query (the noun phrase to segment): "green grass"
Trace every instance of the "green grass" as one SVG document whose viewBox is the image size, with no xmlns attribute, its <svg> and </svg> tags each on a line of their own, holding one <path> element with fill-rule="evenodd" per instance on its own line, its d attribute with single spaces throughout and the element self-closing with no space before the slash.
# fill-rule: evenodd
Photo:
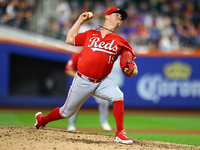
<svg viewBox="0 0 200 150">
<path fill-rule="evenodd" d="M 200 146 L 199 139 L 200 141 L 200 135 L 192 135 L 180 134 L 182 135 L 176 134 L 129 134 L 131 133 L 127 134 L 128 135 L 126 136 L 135 137 L 138 139 L 143 139 L 157 141 L 161 141 L 173 143 L 177 143 L 181 144 L 190 145 Z"/>
<path fill-rule="evenodd" d="M 125 115 L 125 123 L 126 128 L 143 129 L 178 129 L 195 130 L 200 130 L 200 116 L 176 116 L 158 115 Z M 131 122 L 132 122 L 132 124 L 128 123 Z M 126 124 L 127 122 L 127 126 Z"/>
<path fill-rule="evenodd" d="M 200 130 L 200 116 L 180 116 L 171 115 L 173 116 L 167 115 L 149 115 L 129 114 L 125 115 L 124 122 L 124 128 L 127 129 L 168 129 L 173 130 L 171 129 L 180 130 Z M 198 134 L 189 135 L 185 134 L 154 134 L 134 133 L 126 133 L 131 138 L 143 139 L 150 140 L 160 141 L 174 143 L 178 143 L 182 144 L 200 146 L 200 135 Z M 35 117 L 34 119 L 35 112 L 25 112 L 27 113 L 19 112 L 6 112 L 0 111 L 0 126 L 33 126 L 35 122 Z M 77 120 L 77 128 L 101 128 L 99 124 L 99 117 L 98 113 L 84 112 L 79 112 Z M 67 128 L 68 124 L 68 120 L 66 119 L 50 122 L 46 127 L 56 127 Z M 114 118 L 111 113 L 109 116 L 109 122 L 114 130 L 115 128 L 115 122 Z M 100 134 L 113 135 L 114 137 L 115 133 L 113 132 L 104 132 Z M 44 116 L 49 112 L 43 112 Z"/>
</svg>

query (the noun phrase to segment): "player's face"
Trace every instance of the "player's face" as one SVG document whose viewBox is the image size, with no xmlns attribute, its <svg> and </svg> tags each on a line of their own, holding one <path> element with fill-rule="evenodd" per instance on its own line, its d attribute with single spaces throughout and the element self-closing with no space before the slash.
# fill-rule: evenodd
<svg viewBox="0 0 200 150">
<path fill-rule="evenodd" d="M 117 24 L 116 25 L 118 28 L 122 23 L 122 15 L 118 13 L 113 13 L 109 16 L 111 17 L 111 21 Z"/>
</svg>

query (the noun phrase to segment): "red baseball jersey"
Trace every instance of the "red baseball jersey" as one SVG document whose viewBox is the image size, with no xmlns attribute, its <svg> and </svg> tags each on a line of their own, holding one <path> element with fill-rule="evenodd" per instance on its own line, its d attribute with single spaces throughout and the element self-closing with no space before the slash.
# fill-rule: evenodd
<svg viewBox="0 0 200 150">
<path fill-rule="evenodd" d="M 77 65 L 79 61 L 81 58 L 81 53 L 77 53 L 73 55 L 72 56 L 67 63 L 65 67 L 65 71 L 70 70 L 78 71 L 77 70 Z"/>
<path fill-rule="evenodd" d="M 101 31 L 93 30 L 94 29 L 81 33 L 77 34 L 74 38 L 74 45 L 77 46 L 83 46 L 82 55 L 81 59 L 78 64 L 78 71 L 80 72 L 84 75 L 91 78 L 99 78 L 97 79 L 103 78 L 110 74 L 111 71 L 114 63 L 123 50 L 127 50 L 131 51 L 133 55 L 134 55 L 133 51 L 129 43 L 124 39 L 115 33 L 113 33 L 107 34 L 103 39 L 100 32 Z"/>
</svg>

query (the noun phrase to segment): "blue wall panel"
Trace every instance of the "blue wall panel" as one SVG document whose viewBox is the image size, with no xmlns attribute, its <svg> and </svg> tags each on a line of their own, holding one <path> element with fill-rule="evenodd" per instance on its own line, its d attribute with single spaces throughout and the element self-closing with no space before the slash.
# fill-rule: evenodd
<svg viewBox="0 0 200 150">
<path fill-rule="evenodd" d="M 200 109 L 200 73 L 199 69 L 200 63 L 200 58 L 198 57 L 153 57 L 147 56 L 143 57 L 141 56 L 136 59 L 137 64 L 139 72 L 137 76 L 128 78 L 129 77 L 124 77 L 124 83 L 121 89 L 124 93 L 125 101 L 125 107 L 134 108 L 159 108 L 178 109 L 176 108 L 185 109 Z M 10 54 L 14 54 L 36 58 L 44 59 L 49 60 L 60 62 L 66 62 L 70 58 L 71 54 L 63 53 L 52 51 L 45 50 L 36 48 L 4 43 L 0 43 L 0 71 L 1 69 L 0 78 L 0 106 L 35 107 L 57 107 L 62 105 L 67 97 L 49 97 L 35 96 L 37 97 L 29 96 L 24 97 L 16 96 L 10 96 L 8 92 L 9 86 L 9 58 Z M 83 105 L 83 107 L 97 107 L 97 104 L 91 96 Z M 72 81 L 72 78 L 66 76 L 68 81 L 66 95 Z"/>
<path fill-rule="evenodd" d="M 200 73 L 198 69 L 199 68 L 200 60 L 199 58 L 183 58 L 179 57 L 174 58 L 162 57 L 142 57 L 137 59 L 137 62 L 139 73 L 137 76 L 130 78 L 125 79 L 126 85 L 123 89 L 125 96 L 125 104 L 127 107 L 160 108 L 193 108 L 200 109 Z"/>
</svg>

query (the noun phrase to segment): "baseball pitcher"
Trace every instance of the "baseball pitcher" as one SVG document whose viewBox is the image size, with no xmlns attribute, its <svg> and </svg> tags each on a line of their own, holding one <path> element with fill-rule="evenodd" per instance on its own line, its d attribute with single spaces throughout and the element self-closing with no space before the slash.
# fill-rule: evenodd
<svg viewBox="0 0 200 150">
<path fill-rule="evenodd" d="M 81 25 L 93 17 L 91 13 L 85 12 L 80 15 L 78 19 L 71 28 L 67 34 L 66 41 L 64 41 L 68 44 L 78 46 L 83 46 L 82 55 L 77 67 L 77 71 L 70 89 L 66 100 L 63 106 L 55 109 L 47 115 L 43 116 L 41 112 L 36 113 L 35 117 L 36 119 L 35 127 L 38 129 L 44 128 L 47 123 L 60 119 L 69 118 L 78 111 L 82 105 L 89 97 L 93 95 L 102 99 L 108 100 L 113 103 L 113 116 L 114 114 L 117 130 L 113 141 L 126 144 L 132 144 L 133 140 L 127 137 L 125 131 L 123 127 L 124 117 L 124 96 L 122 92 L 116 84 L 108 76 L 112 69 L 114 63 L 117 59 L 119 55 L 121 55 L 120 62 L 120 66 L 124 74 L 129 77 L 137 75 L 138 72 L 136 64 L 134 61 L 136 57 L 129 43 L 124 39 L 115 33 L 115 30 L 121 25 L 123 20 L 127 18 L 127 14 L 125 11 L 118 8 L 110 8 L 106 13 L 104 17 L 105 19 L 104 23 L 101 29 L 97 31 L 92 29 L 82 33 L 78 33 Z"/>
</svg>

